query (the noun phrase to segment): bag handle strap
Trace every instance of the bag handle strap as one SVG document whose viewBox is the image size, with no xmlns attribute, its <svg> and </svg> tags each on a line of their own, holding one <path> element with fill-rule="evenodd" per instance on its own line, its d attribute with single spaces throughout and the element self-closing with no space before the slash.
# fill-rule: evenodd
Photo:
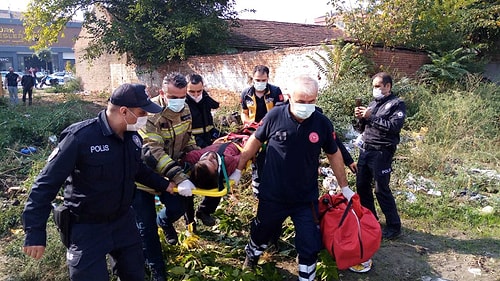
<svg viewBox="0 0 500 281">
<path fill-rule="evenodd" d="M 349 200 L 347 204 L 346 208 L 339 223 L 338 227 L 341 227 L 344 221 L 347 216 L 347 215 L 351 209 L 352 208 L 353 200 Z"/>
<path fill-rule="evenodd" d="M 319 214 L 319 220 L 321 220 L 326 213 L 330 211 L 334 208 L 341 204 L 346 202 L 348 200 L 346 199 L 340 200 L 335 203 L 332 203 L 333 201 L 332 195 L 328 194 L 328 197 L 330 198 L 324 198 L 321 203 L 324 204 L 329 205 L 327 206 L 329 207 Z"/>
</svg>

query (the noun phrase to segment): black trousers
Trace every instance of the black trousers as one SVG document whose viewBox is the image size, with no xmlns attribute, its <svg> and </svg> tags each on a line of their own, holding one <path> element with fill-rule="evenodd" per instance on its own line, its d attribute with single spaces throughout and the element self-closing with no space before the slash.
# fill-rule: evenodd
<svg viewBox="0 0 500 281">
<path fill-rule="evenodd" d="M 200 204 L 198 208 L 198 211 L 200 211 L 206 214 L 213 214 L 215 211 L 219 203 L 220 203 L 221 197 L 210 197 L 206 196 Z M 187 202 L 186 207 L 186 211 L 185 216 L 186 224 L 188 224 L 194 221 L 195 212 L 194 209 L 194 198 L 195 197 L 191 196 L 186 198 Z"/>
<path fill-rule="evenodd" d="M 23 88 L 23 93 L 22 100 L 25 105 L 26 99 L 26 94 L 28 94 L 29 105 L 33 104 L 32 103 L 33 89 L 32 87 L 30 88 Z"/>
<path fill-rule="evenodd" d="M 392 161 L 396 147 L 391 147 L 378 150 L 371 150 L 367 149 L 361 152 L 357 164 L 358 170 L 356 174 L 356 181 L 357 193 L 359 194 L 362 205 L 372 211 L 374 215 L 378 218 L 375 208 L 374 199 L 372 188 L 372 182 L 374 182 L 375 196 L 386 219 L 386 223 L 389 228 L 400 229 L 401 223 L 394 197 L 389 186 L 390 179 L 390 175 L 392 171 Z"/>
</svg>

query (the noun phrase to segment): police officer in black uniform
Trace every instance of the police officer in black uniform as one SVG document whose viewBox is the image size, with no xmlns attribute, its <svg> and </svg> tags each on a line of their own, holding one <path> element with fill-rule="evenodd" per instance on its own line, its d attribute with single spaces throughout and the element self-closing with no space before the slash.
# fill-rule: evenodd
<svg viewBox="0 0 500 281">
<path fill-rule="evenodd" d="M 51 202 L 64 184 L 64 206 L 68 211 L 69 225 L 66 256 L 71 280 L 109 280 L 105 254 L 110 255 L 114 273 L 123 281 L 144 281 L 144 260 L 140 237 L 135 222 L 135 215 L 131 207 L 132 200 L 136 187 L 134 181 L 153 187 L 159 191 L 170 191 L 173 186 L 165 179 L 146 166 L 141 159 L 142 139 L 136 131 L 147 122 L 147 113 L 160 113 L 162 108 L 148 99 L 144 85 L 134 84 L 123 84 L 116 89 L 111 96 L 106 109 L 100 112 L 97 117 L 73 124 L 63 131 L 58 145 L 48 158 L 48 162 L 34 182 L 22 216 L 24 229 L 26 234 L 23 250 L 26 254 L 36 259 L 41 259 L 46 245 L 46 224 L 52 207 Z"/>
<path fill-rule="evenodd" d="M 400 140 L 400 132 L 403 125 L 406 113 L 406 108 L 405 103 L 391 92 L 392 86 L 393 85 L 391 76 L 384 71 L 373 76 L 372 84 L 374 100 L 367 107 L 361 106 L 355 108 L 355 115 L 358 119 L 359 123 L 357 127 L 361 129 L 363 142 L 357 165 L 358 170 L 356 178 L 357 191 L 360 197 L 361 204 L 372 211 L 377 218 L 372 189 L 372 178 L 375 182 L 375 195 L 382 211 L 386 219 L 386 226 L 383 232 L 383 238 L 388 239 L 395 239 L 401 235 L 401 222 L 393 195 L 389 187 L 390 177 L 392 170 L 392 160 L 398 144 Z"/>
</svg>

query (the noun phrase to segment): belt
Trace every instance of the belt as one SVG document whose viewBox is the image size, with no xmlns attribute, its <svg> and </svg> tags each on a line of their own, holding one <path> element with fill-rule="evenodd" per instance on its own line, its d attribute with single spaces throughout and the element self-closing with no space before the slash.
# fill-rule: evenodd
<svg viewBox="0 0 500 281">
<path fill-rule="evenodd" d="M 363 149 L 368 150 L 379 150 L 377 151 L 384 150 L 388 150 L 393 149 L 396 147 L 393 145 L 375 145 L 364 143 L 363 142 L 362 147 Z"/>
<path fill-rule="evenodd" d="M 71 214 L 71 222 L 75 223 L 90 224 L 95 224 L 108 223 L 116 220 L 124 215 L 129 211 L 127 210 L 123 211 L 117 212 L 116 213 L 109 215 L 104 216 L 92 215 L 79 215 L 72 213 Z"/>
</svg>

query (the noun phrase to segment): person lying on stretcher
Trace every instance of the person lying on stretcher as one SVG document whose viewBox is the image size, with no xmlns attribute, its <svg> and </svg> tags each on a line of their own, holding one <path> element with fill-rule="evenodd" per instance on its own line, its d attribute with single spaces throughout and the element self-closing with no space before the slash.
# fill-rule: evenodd
<svg viewBox="0 0 500 281">
<path fill-rule="evenodd" d="M 219 178 L 220 176 L 224 177 L 222 166 L 224 166 L 227 176 L 231 175 L 236 169 L 239 160 L 241 145 L 234 142 L 219 142 L 198 150 L 194 150 L 187 153 L 181 160 L 181 164 L 191 166 L 190 171 L 190 179 L 197 188 L 202 189 L 215 189 L 219 187 Z M 220 151 L 222 146 L 223 152 L 221 153 Z M 223 164 L 221 156 L 223 157 Z"/>
<path fill-rule="evenodd" d="M 193 197 L 187 197 L 185 219 L 187 225 L 192 224 L 194 232 L 196 229 L 195 215 L 204 225 L 209 226 L 215 225 L 216 221 L 212 216 L 216 209 L 221 199 L 230 189 L 230 184 L 228 176 L 232 174 L 236 169 L 239 159 L 241 146 L 238 143 L 222 139 L 211 145 L 198 150 L 193 150 L 189 152 L 180 160 L 180 164 L 187 167 L 191 182 L 197 187 L 192 192 L 196 195 L 200 195 L 205 196 L 196 211 L 194 209 L 194 202 Z"/>
</svg>

